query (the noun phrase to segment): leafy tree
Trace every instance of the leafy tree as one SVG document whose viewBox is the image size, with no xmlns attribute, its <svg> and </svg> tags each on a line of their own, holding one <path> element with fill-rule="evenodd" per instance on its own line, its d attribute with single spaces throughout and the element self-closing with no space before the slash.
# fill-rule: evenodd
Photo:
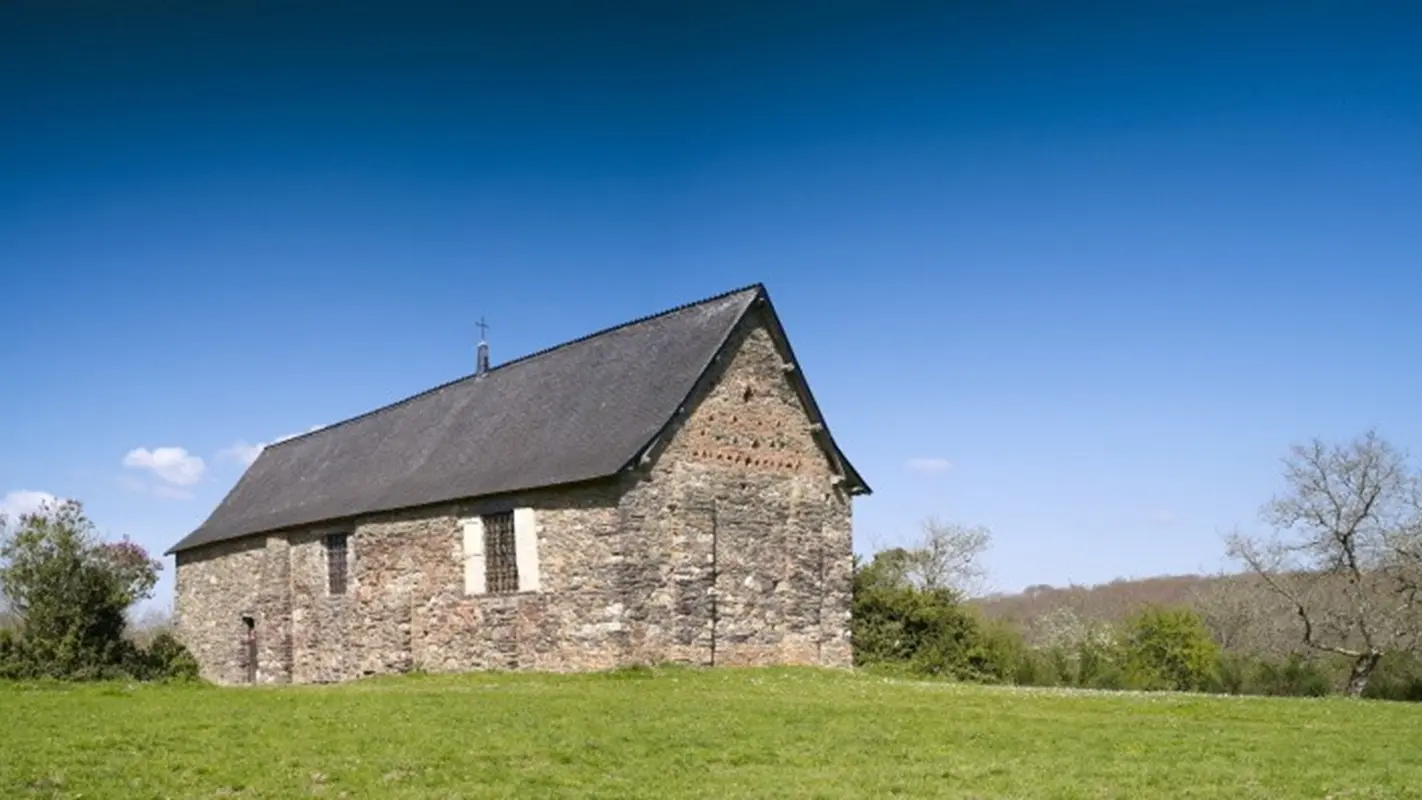
<svg viewBox="0 0 1422 800">
<path fill-rule="evenodd" d="M 1185 691 L 1205 691 L 1217 683 L 1220 652 L 1199 614 L 1189 609 L 1147 608 L 1129 621 L 1125 627 L 1122 643 L 1127 677 L 1130 683 L 1140 688 Z"/>
<path fill-rule="evenodd" d="M 856 662 L 861 664 L 895 662 L 925 664 L 936 660 L 941 662 L 948 651 L 963 650 L 963 643 L 970 635 L 971 621 L 959 606 L 953 593 L 945 589 L 920 590 L 908 580 L 907 571 L 913 555 L 907 550 L 896 548 L 876 554 L 870 563 L 857 569 L 854 576 L 852 620 Z"/>
<path fill-rule="evenodd" d="M 948 588 L 920 588 L 910 575 L 916 560 L 913 551 L 897 548 L 878 553 L 868 565 L 859 565 L 855 571 L 852 622 L 855 663 L 862 665 L 895 665 L 918 674 L 948 677 L 963 680 L 1010 681 L 1023 648 L 1016 634 L 1005 629 L 986 630 L 977 616 L 960 602 L 957 594 Z"/>
<path fill-rule="evenodd" d="M 176 641 L 168 642 L 157 652 L 141 653 L 124 638 L 126 608 L 152 594 L 161 565 L 132 541 L 104 542 L 77 502 L 68 501 L 22 516 L 12 529 L 0 523 L 0 530 L 6 531 L 0 541 L 0 591 L 19 621 L 18 636 L 9 633 L 1 644 L 4 670 L 12 675 L 72 679 L 105 677 L 123 672 L 150 672 L 145 659 L 158 658 L 162 664 L 178 664 L 183 660 L 175 651 Z"/>
</svg>

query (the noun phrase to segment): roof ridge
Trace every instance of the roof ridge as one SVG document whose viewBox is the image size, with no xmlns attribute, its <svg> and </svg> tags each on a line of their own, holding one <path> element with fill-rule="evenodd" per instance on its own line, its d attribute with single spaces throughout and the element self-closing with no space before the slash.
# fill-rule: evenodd
<svg viewBox="0 0 1422 800">
<path fill-rule="evenodd" d="M 763 282 L 756 282 L 701 299 L 685 303 L 596 331 L 519 357 L 490 368 L 484 375 L 490 374 L 511 366 L 529 361 L 573 345 L 698 306 L 715 302 L 748 291 L 765 292 Z M 371 410 L 307 432 L 265 445 L 263 451 L 331 430 L 402 405 L 462 382 L 481 377 L 478 372 L 453 379 Z"/>
</svg>

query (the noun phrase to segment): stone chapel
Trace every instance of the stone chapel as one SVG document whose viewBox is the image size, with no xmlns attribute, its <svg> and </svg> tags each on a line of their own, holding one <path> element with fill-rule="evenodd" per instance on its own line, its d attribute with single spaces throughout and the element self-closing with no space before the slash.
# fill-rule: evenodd
<svg viewBox="0 0 1422 800">
<path fill-rule="evenodd" d="M 393 672 L 504 669 L 571 671 L 663 662 L 703 665 L 850 664 L 851 501 L 870 490 L 831 437 L 764 287 L 755 285 L 630 322 L 490 368 L 487 345 L 480 343 L 475 373 L 368 413 L 265 448 L 204 523 L 167 551 L 176 556 L 175 628 L 209 679 L 219 683 L 329 682 Z"/>
</svg>

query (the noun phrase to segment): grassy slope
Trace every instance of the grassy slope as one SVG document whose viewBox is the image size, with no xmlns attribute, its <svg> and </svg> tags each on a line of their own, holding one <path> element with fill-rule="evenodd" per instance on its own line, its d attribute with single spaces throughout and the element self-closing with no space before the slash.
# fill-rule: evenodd
<svg viewBox="0 0 1422 800">
<path fill-rule="evenodd" d="M 1415 797 L 1422 789 L 1422 709 L 1414 705 L 1324 700 L 1077 694 L 894 681 L 858 674 L 804 670 L 674 670 L 649 677 L 644 673 L 572 676 L 484 675 L 374 680 L 345 686 L 241 689 L 98 686 L 67 688 L 0 687 L 0 796 L 7 797 L 591 797 L 883 797 L 887 796 L 1119 798 Z"/>
</svg>

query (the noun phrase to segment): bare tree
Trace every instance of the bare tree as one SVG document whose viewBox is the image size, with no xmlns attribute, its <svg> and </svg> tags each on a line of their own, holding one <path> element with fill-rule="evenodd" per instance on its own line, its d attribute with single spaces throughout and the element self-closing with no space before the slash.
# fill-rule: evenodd
<svg viewBox="0 0 1422 800">
<path fill-rule="evenodd" d="M 1345 444 L 1329 445 L 1319 441 L 1293 447 L 1284 462 L 1284 477 L 1289 490 L 1265 506 L 1264 515 L 1275 531 L 1269 536 L 1249 537 L 1236 533 L 1229 540 L 1229 553 L 1253 570 L 1268 589 L 1288 601 L 1301 622 L 1303 644 L 1353 660 L 1346 692 L 1360 696 L 1384 653 L 1395 651 L 1417 651 L 1422 632 L 1422 549 L 1419 545 L 1419 488 L 1422 484 L 1403 454 L 1371 431 Z"/>
<path fill-rule="evenodd" d="M 125 632 L 129 639 L 142 648 L 148 648 L 157 636 L 164 633 L 173 634 L 173 614 L 169 608 L 160 606 L 132 607 L 128 612 L 128 625 Z"/>
<path fill-rule="evenodd" d="M 1246 572 L 1241 574 L 1228 573 L 1216 576 L 1192 589 L 1188 604 L 1200 614 L 1216 641 L 1224 650 L 1267 659 L 1281 659 L 1299 650 L 1302 628 L 1292 605 L 1272 590 L 1258 575 Z"/>
<path fill-rule="evenodd" d="M 935 517 L 930 517 L 921 523 L 921 539 L 911 550 L 907 576 L 914 585 L 924 589 L 951 589 L 963 597 L 979 596 L 986 588 L 986 571 L 980 559 L 990 545 L 991 533 L 987 528 L 980 526 L 967 526 L 942 521 Z"/>
</svg>

